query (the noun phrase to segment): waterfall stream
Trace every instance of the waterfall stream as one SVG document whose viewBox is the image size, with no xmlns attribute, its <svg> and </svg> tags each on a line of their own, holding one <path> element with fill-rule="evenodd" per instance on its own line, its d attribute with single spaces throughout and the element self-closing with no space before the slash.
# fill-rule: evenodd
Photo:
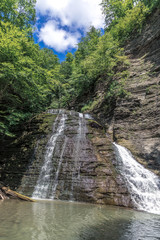
<svg viewBox="0 0 160 240">
<path fill-rule="evenodd" d="M 137 209 L 157 214 L 160 214 L 160 181 L 158 177 L 153 173 L 146 169 L 134 159 L 130 151 L 123 147 L 115 143 L 114 144 L 116 153 L 119 167 L 121 173 L 124 177 L 126 181 L 133 203 Z"/>
<path fill-rule="evenodd" d="M 72 173 L 72 182 L 71 186 L 70 199 L 71 201 L 74 200 L 73 194 L 74 190 L 74 186 L 75 182 L 80 179 L 80 158 L 81 154 L 82 142 L 85 142 L 86 136 L 86 129 L 85 118 L 83 114 L 82 113 L 78 113 L 79 116 L 78 125 L 76 141 L 74 145 L 74 149 L 72 158 L 74 159 L 74 169 Z"/>
<path fill-rule="evenodd" d="M 51 184 L 51 183 L 50 179 L 53 167 L 52 160 L 53 152 L 55 148 L 57 139 L 63 132 L 64 131 L 65 123 L 67 117 L 66 114 L 58 114 L 58 115 L 53 126 L 53 131 L 51 136 L 47 144 L 44 159 L 44 163 L 41 169 L 41 171 L 36 185 L 32 196 L 34 198 L 47 198 L 49 193 L 49 188 Z M 62 155 L 61 158 L 60 163 L 62 160 Z M 59 119 L 59 117 L 60 118 L 60 122 Z M 57 130 L 56 127 L 56 125 L 57 126 Z M 56 178 L 55 181 L 57 181 Z M 58 122 L 59 121 L 59 124 Z M 58 124 L 58 127 L 57 125 Z M 52 189 L 52 186 L 51 187 Z"/>
<path fill-rule="evenodd" d="M 52 119 L 49 133 L 44 137 L 38 138 L 33 153 L 30 164 L 22 180 L 20 192 L 25 195 L 29 195 L 36 199 L 55 199 L 81 201 L 86 201 L 94 200 L 98 203 L 100 195 L 100 204 L 102 199 L 108 200 L 110 204 L 115 203 L 122 206 L 131 206 L 130 203 L 140 210 L 146 211 L 160 215 L 160 180 L 155 174 L 146 169 L 135 160 L 130 152 L 125 148 L 115 143 L 114 146 L 117 158 L 117 166 L 119 170 L 115 176 L 108 162 L 113 160 L 111 155 L 109 160 L 108 156 L 108 150 L 112 152 L 110 142 L 107 143 L 105 136 L 101 137 L 101 132 L 99 135 L 99 130 L 91 129 L 89 124 L 86 120 L 87 118 L 90 122 L 92 118 L 89 114 L 84 114 L 73 111 L 61 110 L 48 110 L 47 114 L 52 115 Z M 96 147 L 101 155 L 95 155 L 95 149 L 88 135 L 95 141 Z M 113 201 L 112 203 L 106 197 L 109 192 L 115 193 L 112 197 Z M 93 138 L 93 131 L 95 131 L 96 138 Z"/>
<path fill-rule="evenodd" d="M 80 171 L 81 163 L 80 158 L 82 157 L 82 153 L 85 154 L 85 150 L 84 146 L 86 142 L 86 133 L 87 129 L 86 127 L 85 116 L 81 113 L 77 113 L 73 111 L 68 112 L 64 110 L 60 110 L 59 112 L 53 110 L 49 110 L 48 113 L 51 114 L 58 114 L 53 125 L 52 133 L 47 144 L 45 148 L 44 161 L 42 165 L 36 185 L 33 192 L 32 197 L 34 198 L 47 199 L 45 198 L 53 199 L 57 199 L 57 192 L 59 192 L 59 186 L 68 196 L 69 200 L 75 200 L 74 193 L 76 187 L 77 189 L 80 179 Z M 69 184 L 67 186 L 65 181 L 61 176 L 63 173 Z M 71 126 L 67 124 L 72 121 L 73 125 Z M 75 117 L 76 123 L 72 120 Z M 86 118 L 91 118 L 88 114 Z M 68 156 L 69 153 L 69 159 Z M 70 169 L 70 171 L 67 170 Z"/>
<path fill-rule="evenodd" d="M 55 197 L 55 195 L 58 183 L 58 179 L 60 170 L 63 160 L 63 156 L 66 146 L 67 141 L 67 137 L 65 137 L 64 143 L 62 149 L 59 162 L 55 177 L 55 178 L 52 188 L 52 199 L 56 198 Z"/>
</svg>

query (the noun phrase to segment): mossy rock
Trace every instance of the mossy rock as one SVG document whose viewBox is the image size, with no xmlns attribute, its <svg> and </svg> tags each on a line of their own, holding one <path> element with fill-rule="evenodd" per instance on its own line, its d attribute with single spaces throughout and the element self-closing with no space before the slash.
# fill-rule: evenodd
<svg viewBox="0 0 160 240">
<path fill-rule="evenodd" d="M 96 121 L 94 120 L 88 120 L 89 124 L 92 128 L 100 129 L 102 130 L 105 128 L 103 126 Z"/>
</svg>

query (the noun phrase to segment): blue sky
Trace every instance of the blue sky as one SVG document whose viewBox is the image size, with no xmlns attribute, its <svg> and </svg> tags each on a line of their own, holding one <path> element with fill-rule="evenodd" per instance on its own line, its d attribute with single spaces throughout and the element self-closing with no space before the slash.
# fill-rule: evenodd
<svg viewBox="0 0 160 240">
<path fill-rule="evenodd" d="M 45 47 L 49 48 L 53 50 L 55 54 L 57 54 L 61 61 L 63 61 L 67 52 L 71 52 L 74 53 L 76 49 L 77 45 L 81 38 L 88 30 L 91 25 L 97 28 L 103 28 L 104 24 L 104 20 L 100 6 L 101 0 L 41 0 L 37 0 L 36 6 L 37 16 L 36 30 L 34 36 L 35 42 L 39 44 L 41 48 Z"/>
</svg>

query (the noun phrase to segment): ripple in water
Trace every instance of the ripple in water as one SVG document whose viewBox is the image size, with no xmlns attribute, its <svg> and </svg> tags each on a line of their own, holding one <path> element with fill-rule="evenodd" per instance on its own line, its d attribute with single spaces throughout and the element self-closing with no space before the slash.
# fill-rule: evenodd
<svg viewBox="0 0 160 240">
<path fill-rule="evenodd" d="M 123 208 L 104 206 L 80 203 L 72 203 L 56 201 L 40 201 L 33 203 L 14 201 L 0 201 L 0 239 L 5 240 L 72 240 L 158 240 L 160 235 L 160 216 L 143 212 L 140 212 Z"/>
</svg>

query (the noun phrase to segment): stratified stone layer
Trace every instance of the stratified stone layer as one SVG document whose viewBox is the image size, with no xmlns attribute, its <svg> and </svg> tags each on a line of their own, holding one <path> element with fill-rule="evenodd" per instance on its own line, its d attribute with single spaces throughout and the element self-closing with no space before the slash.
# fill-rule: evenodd
<svg viewBox="0 0 160 240">
<path fill-rule="evenodd" d="M 31 122 L 25 133 L 13 144 L 13 142 L 8 148 L 12 153 L 5 162 L 5 166 L 3 170 L 1 179 L 2 181 L 26 195 L 31 196 L 34 191 L 44 163 L 44 158 L 46 151 L 48 141 L 56 129 L 53 129 L 54 122 L 58 115 L 59 122 L 63 113 L 65 115 L 65 127 L 63 132 L 57 138 L 53 153 L 51 169 L 49 178 L 50 184 L 48 191 L 47 198 L 55 199 L 81 201 L 103 204 L 109 204 L 123 206 L 132 206 L 130 198 L 124 182 L 115 167 L 116 162 L 112 144 L 106 136 L 104 130 L 99 124 L 92 120 L 87 120 L 82 116 L 84 115 L 71 111 L 60 110 L 62 111 L 51 111 L 48 113 L 43 113 Z"/>
</svg>

